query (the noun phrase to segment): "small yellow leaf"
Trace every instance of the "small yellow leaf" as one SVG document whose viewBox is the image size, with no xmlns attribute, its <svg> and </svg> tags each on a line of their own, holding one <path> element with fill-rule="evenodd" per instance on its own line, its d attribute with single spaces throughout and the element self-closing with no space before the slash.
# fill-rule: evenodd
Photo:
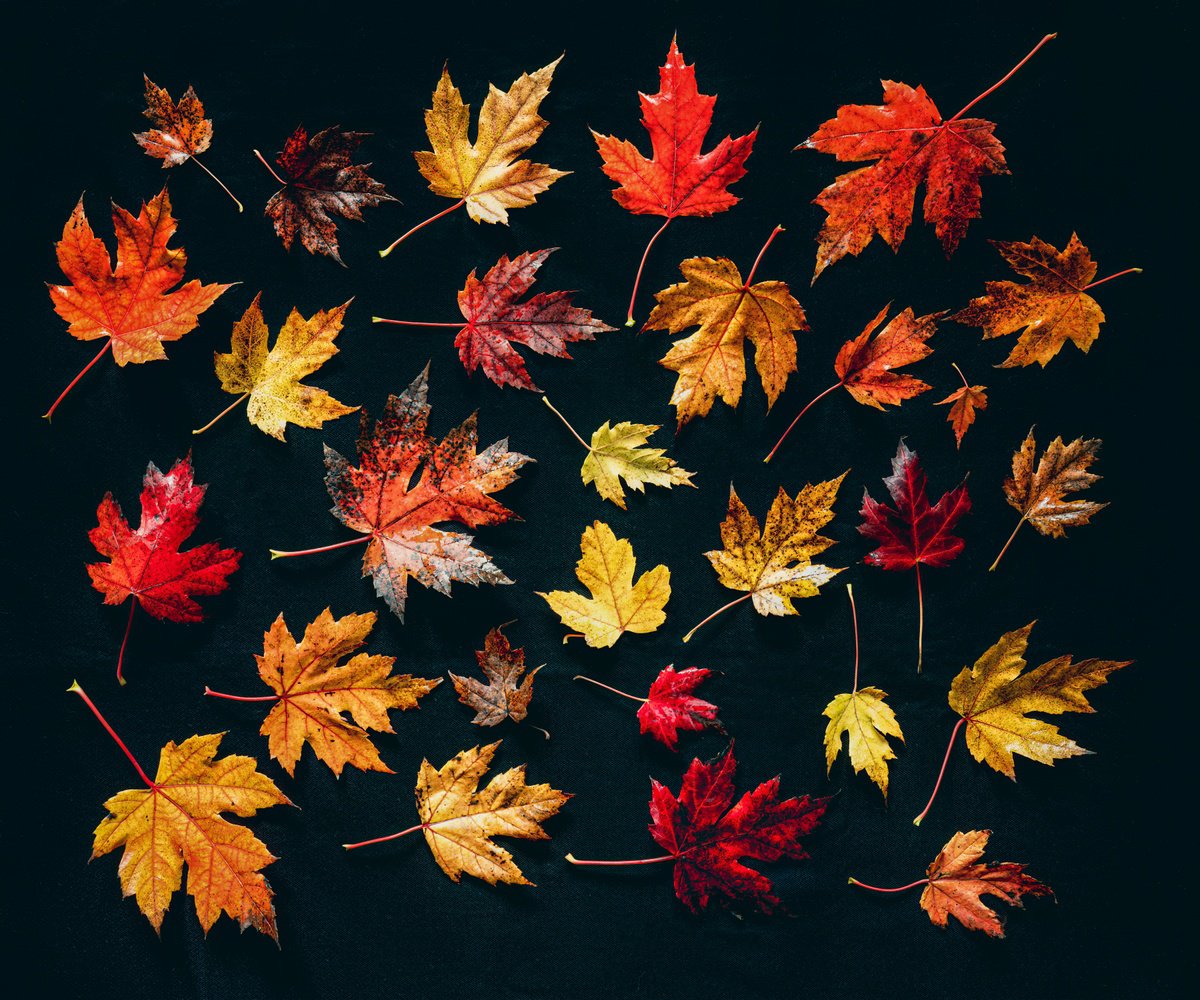
<svg viewBox="0 0 1200 1000">
<path fill-rule="evenodd" d="M 631 544 L 625 539 L 618 539 L 607 524 L 598 521 L 584 531 L 581 542 L 582 557 L 576 565 L 576 575 L 593 596 L 589 598 L 576 592 L 558 591 L 539 593 L 567 626 L 582 633 L 588 645 L 597 648 L 612 646 L 624 632 L 646 633 L 655 631 L 665 620 L 664 608 L 670 597 L 670 571 L 665 565 L 660 565 L 642 574 L 634 585 L 633 579 L 636 561 Z"/>
<path fill-rule="evenodd" d="M 875 687 L 863 687 L 854 692 L 837 695 L 824 710 L 823 715 L 829 719 L 824 738 L 828 773 L 842 748 L 842 733 L 847 734 L 849 758 L 855 772 L 865 771 L 886 797 L 888 788 L 888 761 L 896 757 L 886 737 L 892 736 L 904 741 L 903 734 L 893 711 L 884 701 L 887 693 Z"/>
<path fill-rule="evenodd" d="M 694 474 L 680 467 L 660 449 L 647 446 L 648 438 L 660 429 L 658 425 L 621 422 L 612 427 L 606 420 L 592 435 L 589 453 L 582 466 L 581 474 L 584 485 L 593 483 L 601 497 L 611 501 L 624 510 L 626 506 L 621 480 L 633 490 L 643 493 L 645 484 L 670 488 L 675 485 L 695 486 L 690 480 Z"/>
</svg>

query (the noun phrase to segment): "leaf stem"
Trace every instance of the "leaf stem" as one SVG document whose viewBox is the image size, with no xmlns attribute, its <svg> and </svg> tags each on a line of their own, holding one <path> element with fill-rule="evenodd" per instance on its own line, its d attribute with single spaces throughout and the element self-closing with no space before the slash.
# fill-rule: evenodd
<svg viewBox="0 0 1200 1000">
<path fill-rule="evenodd" d="M 286 551 L 269 549 L 271 559 L 298 557 L 327 552 L 368 542 L 374 535 L 363 535 L 354 538 L 324 546 L 302 550 Z"/>
<path fill-rule="evenodd" d="M 189 157 L 195 163 L 217 183 L 234 202 L 239 213 L 244 212 L 244 205 L 233 194 L 220 178 L 214 173 L 202 162 L 198 158 L 194 153 Z"/>
<path fill-rule="evenodd" d="M 994 561 L 989 568 L 989 572 L 995 571 L 999 563 L 1015 538 L 1020 528 L 1025 522 L 1027 518 L 1028 514 L 1023 514 L 1016 526 Z"/>
<path fill-rule="evenodd" d="M 589 683 L 631 700 L 646 703 L 649 699 L 642 697 L 635 696 L 583 675 L 575 675 L 573 679 L 585 681 Z"/>
<path fill-rule="evenodd" d="M 219 413 L 207 423 L 203 426 L 192 431 L 192 435 L 198 435 L 203 433 L 212 427 L 225 416 L 249 398 L 250 393 L 246 392 L 239 397 L 231 404 Z"/>
<path fill-rule="evenodd" d="M 656 231 L 647 244 L 637 270 L 629 304 L 625 326 L 630 327 L 635 326 L 634 313 L 634 308 L 643 271 L 651 248 L 657 239 L 667 227 L 671 220 L 669 216 L 661 227 Z"/>
<path fill-rule="evenodd" d="M 968 381 L 957 363 L 952 362 L 952 366 L 959 375 L 963 382 L 964 388 L 970 388 Z"/>
<path fill-rule="evenodd" d="M 73 682 L 66 692 L 78 694 L 123 752 L 145 784 L 152 789 L 156 787 L 155 783 L 150 779 L 126 745 L 107 721 L 77 681 Z"/>
<path fill-rule="evenodd" d="M 75 386 L 92 367 L 99 362 L 104 355 L 112 349 L 111 335 L 105 344 L 97 354 L 79 373 L 60 394 L 46 413 L 42 415 L 45 420 L 50 421 L 56 409 Z"/>
<path fill-rule="evenodd" d="M 857 693 L 859 673 L 860 651 L 860 645 L 858 623 L 855 601 L 851 584 L 847 584 L 846 588 L 852 612 L 852 618 L 854 637 L 855 652 L 854 661 L 854 675 L 852 693 Z"/>
<path fill-rule="evenodd" d="M 756 258 L 747 277 L 745 278 L 743 289 L 748 290 L 753 281 L 754 276 L 761 261 L 767 249 L 779 233 L 785 231 L 783 225 L 777 225 L 772 231 Z"/>
<path fill-rule="evenodd" d="M 252 150 L 254 154 L 278 183 L 284 187 L 288 186 L 288 182 L 279 177 L 274 169 L 257 148 Z"/>
<path fill-rule="evenodd" d="M 969 110 L 1001 87 L 1019 71 L 1043 46 L 1056 37 L 1058 33 L 1051 33 L 1043 37 L 1032 50 L 1003 77 L 998 81 L 965 106 L 944 124 L 948 125 L 961 118 Z"/>
<path fill-rule="evenodd" d="M 843 386 L 843 382 L 839 381 L 814 397 L 800 412 L 789 425 L 770 452 L 764 459 L 764 463 L 769 463 L 797 423 L 814 404 L 830 393 Z"/>
<path fill-rule="evenodd" d="M 577 859 L 569 853 L 564 857 L 570 864 L 581 866 L 627 866 L 659 863 L 677 860 L 674 855 L 667 855 L 650 858 L 633 860 L 583 860 Z"/>
<path fill-rule="evenodd" d="M 125 686 L 126 682 L 122 675 L 123 665 L 123 660 L 130 633 L 135 611 L 138 604 L 137 598 L 131 596 L 131 607 L 124 635 L 119 653 L 116 674 L 117 680 L 121 686 Z"/>
<path fill-rule="evenodd" d="M 752 597 L 754 593 L 746 593 L 746 594 L 722 606 L 702 620 L 685 635 L 681 639 L 685 643 L 689 641 L 696 631 L 711 620 L 730 608 Z"/>
<path fill-rule="evenodd" d="M 399 320 L 375 316 L 371 317 L 372 322 L 378 324 L 386 324 L 417 327 L 459 328 L 466 325 L 465 321 L 461 322 L 432 322 Z"/>
<path fill-rule="evenodd" d="M 1089 290 L 1107 282 L 1126 275 L 1134 273 L 1142 273 L 1143 268 L 1133 267 L 1120 271 L 1101 279 L 1092 282 L 1086 286 L 1084 290 Z"/>
<path fill-rule="evenodd" d="M 418 231 L 426 226 L 451 213 L 466 204 L 466 199 L 464 198 L 447 208 L 411 228 L 386 248 L 378 252 L 381 258 L 386 258 L 399 244 Z"/>
<path fill-rule="evenodd" d="M 914 825 L 919 826 L 929 811 L 939 791 L 955 741 L 959 731 L 966 722 L 966 717 L 959 719 L 952 732 L 942 764 L 932 794 L 924 809 L 913 821 Z"/>
<path fill-rule="evenodd" d="M 355 843 L 343 844 L 343 848 L 347 850 L 352 850 L 397 839 L 416 831 L 424 828 L 427 824 L 418 824 L 399 832 Z"/>
<path fill-rule="evenodd" d="M 928 884 L 929 878 L 920 879 L 906 885 L 893 888 L 882 888 L 867 884 L 854 878 L 849 878 L 848 883 L 874 892 L 883 893 L 894 893 L 906 891 L 921 885 Z"/>
<path fill-rule="evenodd" d="M 563 635 L 562 644 L 567 644 L 569 640 L 575 638 L 582 639 L 586 639 L 586 637 L 583 633 L 577 632 L 570 632 Z"/>
<path fill-rule="evenodd" d="M 925 616 L 921 573 L 919 560 L 915 565 L 919 613 L 918 638 L 918 656 L 917 671 L 919 675 L 922 671 L 923 655 L 923 637 Z"/>
<path fill-rule="evenodd" d="M 592 447 L 581 437 L 569 422 L 563 415 L 549 400 L 544 394 L 541 398 L 543 402 L 560 420 L 567 428 L 577 441 L 590 452 L 593 451 Z"/>
<path fill-rule="evenodd" d="M 275 701 L 279 700 L 279 696 L 275 695 L 253 696 L 238 696 L 215 691 L 206 686 L 204 690 L 204 695 L 239 702 L 262 702 Z"/>
</svg>

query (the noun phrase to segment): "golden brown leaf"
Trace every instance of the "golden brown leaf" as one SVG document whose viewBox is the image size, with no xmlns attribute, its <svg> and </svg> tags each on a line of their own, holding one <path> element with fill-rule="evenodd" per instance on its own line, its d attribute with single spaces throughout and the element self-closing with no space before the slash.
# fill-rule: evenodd
<svg viewBox="0 0 1200 1000">
<path fill-rule="evenodd" d="M 501 742 L 461 752 L 439 770 L 423 759 L 416 787 L 417 807 L 424 836 L 437 864 L 456 883 L 464 873 L 494 884 L 498 882 L 532 885 L 506 850 L 496 845 L 491 838 L 498 835 L 528 839 L 549 839 L 540 823 L 555 815 L 572 796 L 546 784 L 526 785 L 524 765 L 496 774 L 482 790 L 477 787 Z"/>
<path fill-rule="evenodd" d="M 1033 623 L 1004 635 L 976 661 L 973 667 L 964 667 L 951 684 L 949 706 L 965 720 L 967 746 L 974 758 L 1015 780 L 1014 754 L 1050 765 L 1056 760 L 1089 753 L 1049 723 L 1028 716 L 1032 713 L 1056 715 L 1068 712 L 1094 712 L 1084 693 L 1105 683 L 1109 674 L 1133 662 L 1090 659 L 1074 662 L 1069 655 L 1059 656 L 1026 673 L 1024 656 Z"/>
<path fill-rule="evenodd" d="M 685 260 L 679 266 L 685 280 L 656 293 L 657 303 L 644 329 L 665 329 L 676 335 L 690 327 L 699 327 L 697 332 L 675 343 L 659 363 L 679 374 L 670 402 L 676 409 L 679 428 L 694 417 L 707 415 L 717 395 L 732 407 L 738 405 L 746 375 L 744 352 L 746 340 L 755 346 L 755 362 L 770 408 L 784 389 L 789 375 L 796 370 L 796 343 L 794 332 L 808 330 L 804 310 L 782 281 L 753 282 L 754 268 L 744 281 L 735 263 L 725 258 L 696 257 Z"/>
<path fill-rule="evenodd" d="M 440 678 L 429 679 L 392 674 L 395 657 L 360 653 L 343 664 L 338 662 L 364 644 L 376 622 L 375 613 L 348 615 L 335 620 L 327 607 L 307 628 L 298 644 L 280 614 L 264 636 L 264 653 L 255 656 L 261 678 L 278 698 L 263 722 L 259 733 L 268 737 L 270 754 L 292 777 L 306 741 L 338 777 L 347 764 L 365 771 L 393 772 L 382 761 L 366 730 L 392 733 L 388 710 L 417 708 L 418 700 L 442 682 Z M 229 697 L 206 688 L 207 695 Z"/>
<path fill-rule="evenodd" d="M 154 125 L 151 130 L 133 135 L 149 156 L 161 159 L 165 168 L 182 164 L 192 157 L 208 149 L 212 138 L 212 122 L 206 117 L 203 105 L 191 85 L 176 104 L 166 89 L 159 87 L 144 74 L 146 109 L 143 113 Z"/>
<path fill-rule="evenodd" d="M 276 439 L 284 441 L 286 424 L 310 428 L 320 428 L 325 422 L 355 411 L 359 408 L 346 406 L 321 389 L 302 384 L 300 379 L 316 371 L 339 350 L 333 342 L 341 330 L 348 302 L 331 310 L 320 310 L 307 321 L 294 307 L 270 350 L 266 347 L 269 333 L 261 311 L 259 293 L 233 328 L 230 352 L 214 354 L 216 373 L 225 392 L 248 399 L 247 416 L 252 424 Z"/>
<path fill-rule="evenodd" d="M 429 108 L 425 113 L 426 130 L 432 149 L 414 153 L 421 172 L 435 194 L 464 201 L 469 216 L 477 222 L 507 223 L 509 208 L 528 206 L 565 172 L 518 157 L 534 145 L 548 123 L 538 113 L 538 107 L 546 95 L 560 58 L 530 74 L 522 74 L 505 93 L 492 84 L 479 112 L 477 136 L 473 145 L 468 138 L 470 111 L 445 67 Z"/>
<path fill-rule="evenodd" d="M 475 679 L 449 673 L 461 702 L 476 711 L 472 723 L 483 726 L 496 726 L 507 717 L 518 723 L 526 718 L 535 676 L 542 667 L 536 667 L 521 680 L 526 669 L 524 649 L 513 648 L 499 626 L 490 630 L 485 639 L 485 649 L 475 652 L 478 664 L 490 683 L 485 684 Z"/>
<path fill-rule="evenodd" d="M 635 584 L 633 580 L 636 562 L 632 546 L 627 539 L 618 539 L 607 524 L 597 521 L 584 531 L 581 542 L 582 557 L 576 564 L 576 576 L 592 594 L 590 598 L 576 592 L 554 591 L 548 593 L 538 592 L 568 627 L 580 631 L 589 646 L 599 648 L 612 646 L 624 632 L 646 633 L 655 631 L 665 620 L 664 608 L 670 597 L 670 570 L 664 565 L 659 565 L 641 575 Z"/>
</svg>

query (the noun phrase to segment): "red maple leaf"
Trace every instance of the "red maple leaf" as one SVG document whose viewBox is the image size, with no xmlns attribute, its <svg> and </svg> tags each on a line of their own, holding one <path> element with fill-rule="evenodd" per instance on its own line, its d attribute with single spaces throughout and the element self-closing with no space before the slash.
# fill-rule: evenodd
<svg viewBox="0 0 1200 1000">
<path fill-rule="evenodd" d="M 284 176 L 279 176 L 256 149 L 255 153 L 283 188 L 267 202 L 264 214 L 273 221 L 275 230 L 289 251 L 297 235 L 310 253 L 327 255 L 345 266 L 340 256 L 334 215 L 361 222 L 363 208 L 397 200 L 385 191 L 384 185 L 368 175 L 371 163 L 353 164 L 350 158 L 370 133 L 343 131 L 336 126 L 325 129 L 310 137 L 303 126 L 298 126 L 276 161 Z"/>
<path fill-rule="evenodd" d="M 700 668 L 689 668 L 676 672 L 671 665 L 661 671 L 652 684 L 647 698 L 632 695 L 583 675 L 576 675 L 575 680 L 583 680 L 629 699 L 643 703 L 637 714 L 641 733 L 650 735 L 673 751 L 677 750 L 678 731 L 698 731 L 711 727 L 722 733 L 726 732 L 717 716 L 718 706 L 694 696 L 695 689 L 712 674 L 711 670 Z"/>
<path fill-rule="evenodd" d="M 668 665 L 656 678 L 652 684 L 645 702 L 637 713 L 641 733 L 650 735 L 672 750 L 677 750 L 677 731 L 699 731 L 711 726 L 723 732 L 721 724 L 717 717 L 718 706 L 693 695 L 696 688 L 711 675 L 712 671 L 704 668 L 686 668 L 678 672 Z"/>
<path fill-rule="evenodd" d="M 866 563 L 890 570 L 915 569 L 919 604 L 918 672 L 922 662 L 924 613 L 920 566 L 945 567 L 963 550 L 964 541 L 952 533 L 956 524 L 972 507 L 964 482 L 944 495 L 931 507 L 926 494 L 927 478 L 920 466 L 915 452 L 910 451 L 902 439 L 892 463 L 893 474 L 883 480 L 895 504 L 895 508 L 876 502 L 865 489 L 861 512 L 864 521 L 857 530 L 866 537 L 881 544 L 864 558 Z"/>
<path fill-rule="evenodd" d="M 473 536 L 434 527 L 438 523 L 457 522 L 471 528 L 502 523 L 516 517 L 512 511 L 488 496 L 510 484 L 529 457 L 509 450 L 506 437 L 479 452 L 475 414 L 437 443 L 428 433 L 428 365 L 400 396 L 389 396 L 382 417 L 372 426 L 364 410 L 357 444 L 360 466 L 355 466 L 331 447 L 325 446 L 326 486 L 334 502 L 333 515 L 348 527 L 365 534 L 332 545 L 292 552 L 271 551 L 272 558 L 302 556 L 366 543 L 362 575 L 373 577 L 375 591 L 403 621 L 409 577 L 448 596 L 452 582 L 507 584 L 512 582 L 484 552 L 472 546 Z"/>
<path fill-rule="evenodd" d="M 540 391 L 529 375 L 522 358 L 513 345 L 523 345 L 537 353 L 570 359 L 566 343 L 593 340 L 596 333 L 612 331 L 612 327 L 594 318 L 590 311 L 572 306 L 570 291 L 542 292 L 523 302 L 518 301 L 534 283 L 537 271 L 557 247 L 524 253 L 511 260 L 504 254 L 480 281 L 474 269 L 468 276 L 464 287 L 458 294 L 459 308 L 468 323 L 429 323 L 373 317 L 373 322 L 409 326 L 461 327 L 454 341 L 464 366 L 470 374 L 480 367 L 493 383 Z"/>
<path fill-rule="evenodd" d="M 948 258 L 965 235 L 970 220 L 980 216 L 982 174 L 1008 174 L 1003 145 L 994 136 L 995 123 L 963 115 L 1008 80 L 1054 35 L 1048 35 L 1006 76 L 945 121 L 924 88 L 883 80 L 883 105 L 845 105 L 799 147 L 832 154 L 842 162 L 876 161 L 838 177 L 813 200 L 829 214 L 821 232 L 813 281 L 828 266 L 848 254 L 859 255 L 878 234 L 896 251 L 903 241 L 912 216 L 917 187 L 925 184 L 924 217 L 934 228 Z"/>
<path fill-rule="evenodd" d="M 151 461 L 145 474 L 141 496 L 141 520 L 137 531 L 132 529 L 111 493 L 107 493 L 97 509 L 98 525 L 89 532 L 89 539 L 99 553 L 110 561 L 87 565 L 93 586 L 104 595 L 104 604 L 119 605 L 132 596 L 134 600 L 118 660 L 117 677 L 123 685 L 122 664 L 134 611 L 139 604 L 156 618 L 180 622 L 202 622 L 204 613 L 194 597 L 220 593 L 226 589 L 228 576 L 237 569 L 242 553 L 210 542 L 180 553 L 179 548 L 200 523 L 198 514 L 207 486 L 194 484 L 190 454 L 177 461 L 165 475 Z"/>
<path fill-rule="evenodd" d="M 650 834 L 669 854 L 639 862 L 589 862 L 567 857 L 574 864 L 615 865 L 675 861 L 674 884 L 677 897 L 695 913 L 705 909 L 713 899 L 729 905 L 749 904 L 766 914 L 783 908 L 768 877 L 742 863 L 743 859 L 774 861 L 784 858 L 802 859 L 808 856 L 800 839 L 814 830 L 822 819 L 829 799 L 804 797 L 778 800 L 779 777 L 771 778 L 733 803 L 736 765 L 732 744 L 717 760 L 706 763 L 695 758 L 684 775 L 678 798 L 663 784 L 652 779 Z"/>
<path fill-rule="evenodd" d="M 757 135 L 757 129 L 736 139 L 727 136 L 707 153 L 701 151 L 711 125 L 716 96 L 698 93 L 694 65 L 686 65 L 673 37 L 665 65 L 660 68 L 660 90 L 652 96 L 639 92 L 643 125 L 651 137 L 652 157 L 644 157 L 632 142 L 592 132 L 602 159 L 604 173 L 620 186 L 612 194 L 617 203 L 632 213 L 664 216 L 666 221 L 650 240 L 637 272 L 626 325 L 633 325 L 633 307 L 642 270 L 652 244 L 675 216 L 707 216 L 730 209 L 740 199 L 728 192 L 728 187 L 746 174 L 745 164 Z"/>
</svg>

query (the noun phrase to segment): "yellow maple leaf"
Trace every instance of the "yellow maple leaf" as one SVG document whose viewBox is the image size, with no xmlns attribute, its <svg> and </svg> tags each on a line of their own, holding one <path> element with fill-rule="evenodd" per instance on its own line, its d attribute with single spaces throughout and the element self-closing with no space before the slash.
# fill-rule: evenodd
<svg viewBox="0 0 1200 1000">
<path fill-rule="evenodd" d="M 579 593 L 566 591 L 538 592 L 569 628 L 577 629 L 589 646 L 600 648 L 612 646 L 624 632 L 646 633 L 655 631 L 665 620 L 664 608 L 670 597 L 670 570 L 664 565 L 659 565 L 641 575 L 635 584 L 633 580 L 636 562 L 632 546 L 627 539 L 618 539 L 607 524 L 597 521 L 584 531 L 581 542 L 582 557 L 576 564 L 576 576 L 592 594 L 590 598 Z"/>
<path fill-rule="evenodd" d="M 843 732 L 848 738 L 848 751 L 851 764 L 855 772 L 865 771 L 886 797 L 888 788 L 888 760 L 895 759 L 895 754 L 887 740 L 888 736 L 904 739 L 894 712 L 885 702 L 886 692 L 874 687 L 862 687 L 853 692 L 837 695 L 822 712 L 829 720 L 824 737 L 828 773 L 841 750 Z"/>
<path fill-rule="evenodd" d="M 744 281 L 735 263 L 725 258 L 698 257 L 685 260 L 679 266 L 685 280 L 656 293 L 657 303 L 645 325 L 645 329 L 665 329 L 676 335 L 691 327 L 699 327 L 697 332 L 675 343 L 659 363 L 679 374 L 670 401 L 676 408 L 679 428 L 694 417 L 708 415 L 717 396 L 730 406 L 738 405 L 746 375 L 744 351 L 747 339 L 755 346 L 755 365 L 767 397 L 769 410 L 783 390 L 790 374 L 796 370 L 796 343 L 794 332 L 808 330 L 804 310 L 781 280 L 752 283 L 758 262 Z"/>
<path fill-rule="evenodd" d="M 970 667 L 964 667 L 951 684 L 949 706 L 963 718 L 968 748 L 974 758 L 1015 780 L 1014 753 L 1052 766 L 1054 760 L 1089 753 L 1048 722 L 1028 717 L 1031 712 L 1054 715 L 1070 712 L 1090 713 L 1094 711 L 1084 693 L 1105 683 L 1109 674 L 1133 661 L 1081 660 L 1073 663 L 1070 655 L 1057 657 L 1026 673 L 1024 655 L 1034 622 L 1004 635 Z"/>
<path fill-rule="evenodd" d="M 201 434 L 242 402 L 247 402 L 247 417 L 252 424 L 278 440 L 285 440 L 285 428 L 288 423 L 307 428 L 319 428 L 326 422 L 360 409 L 342 404 L 322 389 L 302 384 L 299 380 L 316 371 L 338 351 L 334 341 L 341 329 L 348 302 L 332 310 L 322 310 L 306 321 L 296 309 L 292 310 L 269 352 L 267 345 L 269 333 L 261 311 L 259 293 L 233 328 L 230 353 L 214 353 L 215 370 L 224 391 L 239 397 L 233 404 L 194 434 Z"/>
<path fill-rule="evenodd" d="M 464 873 L 494 884 L 499 882 L 532 885 L 506 850 L 496 845 L 491 838 L 498 835 L 528 839 L 549 839 L 540 823 L 555 815 L 572 796 L 546 784 L 526 785 L 524 764 L 495 775 L 483 789 L 477 788 L 501 742 L 460 752 L 439 770 L 423 759 L 416 784 L 416 801 L 421 823 L 399 833 L 343 847 L 352 849 L 396 838 L 421 829 L 436 862 L 451 879 L 458 883 Z"/>
<path fill-rule="evenodd" d="M 745 600 L 750 600 L 761 615 L 798 615 L 792 599 L 816 596 L 821 586 L 843 569 L 812 563 L 811 559 L 835 543 L 818 533 L 834 516 L 832 507 L 846 472 L 834 480 L 805 485 L 793 500 L 781 486 L 768 513 L 765 525 L 762 529 L 731 486 L 727 515 L 721 526 L 722 549 L 705 553 L 723 586 L 746 593 L 707 617 L 684 636 L 685 643 L 704 624 L 723 611 Z"/>
<path fill-rule="evenodd" d="M 187 893 L 193 897 L 200 924 L 206 933 L 224 911 L 244 929 L 250 925 L 278 941 L 272 890 L 260 870 L 277 860 L 247 828 L 228 821 L 221 814 L 227 812 L 246 818 L 269 806 L 292 804 L 267 776 L 260 773 L 253 758 L 236 755 L 215 759 L 224 733 L 192 736 L 179 745 L 169 741 L 163 748 L 153 781 L 76 681 L 67 691 L 78 694 L 129 759 L 147 787 L 121 791 L 103 803 L 108 814 L 94 830 L 93 859 L 124 846 L 118 872 L 124 896 L 134 896 L 140 909 L 158 933 L 174 893 L 182 887 L 184 865 L 188 868 Z"/>
<path fill-rule="evenodd" d="M 670 488 L 676 485 L 696 486 L 690 481 L 694 473 L 679 467 L 674 460 L 666 456 L 665 449 L 648 447 L 649 437 L 659 430 L 660 426 L 623 421 L 611 426 L 607 420 L 592 434 L 590 444 L 581 437 L 547 397 L 542 396 L 543 403 L 556 414 L 576 439 L 589 451 L 580 470 L 583 485 L 594 484 L 601 497 L 611 501 L 623 510 L 626 506 L 622 480 L 634 491 L 643 492 L 646 484 Z"/>
<path fill-rule="evenodd" d="M 393 773 L 382 761 L 366 730 L 393 733 L 387 711 L 416 709 L 419 700 L 442 681 L 391 673 L 395 657 L 359 653 L 341 665 L 339 661 L 363 645 L 376 623 L 376 613 L 348 615 L 335 620 L 327 607 L 307 628 L 298 644 L 280 614 L 264 636 L 264 653 L 255 657 L 261 679 L 275 692 L 274 696 L 243 698 L 205 689 L 207 695 L 233 700 L 276 701 L 261 725 L 260 733 L 268 737 L 269 753 L 292 777 L 306 741 L 338 777 L 347 764 L 365 771 Z"/>
<path fill-rule="evenodd" d="M 522 74 L 505 93 L 492 84 L 479 112 L 476 142 L 469 142 L 470 107 L 463 102 L 460 91 L 453 83 L 446 67 L 433 94 L 432 107 L 425 112 L 426 129 L 432 150 L 414 152 L 420 171 L 435 194 L 461 200 L 474 221 L 507 224 L 507 209 L 531 205 L 554 181 L 568 173 L 518 157 L 532 147 L 549 123 L 538 114 L 539 105 L 548 93 L 554 71 L 562 57 L 532 73 Z"/>
</svg>

